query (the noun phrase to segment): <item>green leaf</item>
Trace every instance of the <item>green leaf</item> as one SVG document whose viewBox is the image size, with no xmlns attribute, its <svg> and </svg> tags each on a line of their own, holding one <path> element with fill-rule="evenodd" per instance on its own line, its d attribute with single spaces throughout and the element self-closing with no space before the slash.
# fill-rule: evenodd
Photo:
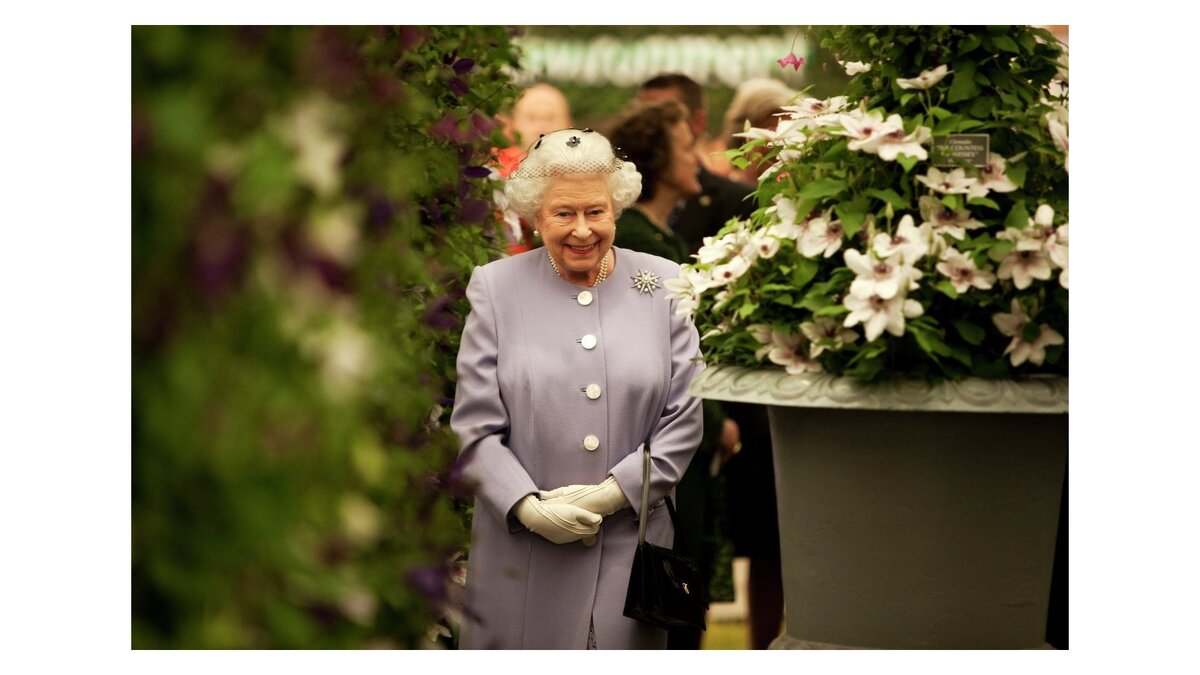
<svg viewBox="0 0 1200 675">
<path fill-rule="evenodd" d="M 864 200 L 855 199 L 855 200 L 841 202 L 835 207 L 835 211 L 838 217 L 842 222 L 844 233 L 847 238 L 853 238 L 861 228 L 865 219 L 867 206 Z"/>
<path fill-rule="evenodd" d="M 961 208 L 961 203 L 959 195 L 953 194 L 949 194 L 941 197 L 940 202 L 947 208 L 951 210 L 956 211 Z"/>
<path fill-rule="evenodd" d="M 829 296 L 810 292 L 795 305 L 799 308 L 806 309 L 814 313 L 835 303 Z"/>
<path fill-rule="evenodd" d="M 959 47 L 957 55 L 961 56 L 979 47 L 982 43 L 981 39 L 976 34 L 971 34 L 964 38 Z"/>
<path fill-rule="evenodd" d="M 950 117 L 954 113 L 939 107 L 935 106 L 930 109 L 930 113 L 935 117 L 940 120 Z"/>
<path fill-rule="evenodd" d="M 972 101 L 969 113 L 972 117 L 979 118 L 988 118 L 992 112 L 996 107 L 996 101 L 994 97 L 990 96 L 979 96 Z"/>
<path fill-rule="evenodd" d="M 999 210 L 999 205 L 994 201 L 985 197 L 976 197 L 968 199 L 967 204 L 972 205 L 983 206 L 988 207 L 994 210 Z"/>
<path fill-rule="evenodd" d="M 902 95 L 900 99 L 900 105 L 903 106 L 905 105 L 916 96 L 916 92 L 909 92 Z"/>
<path fill-rule="evenodd" d="M 1006 257 L 1015 247 L 1015 243 L 1005 240 L 997 240 L 992 246 L 987 249 L 988 256 L 994 261 L 999 261 Z"/>
<path fill-rule="evenodd" d="M 792 307 L 794 303 L 794 300 L 791 294 L 784 293 L 771 299 L 772 303 L 778 304 L 789 307 Z"/>
<path fill-rule="evenodd" d="M 948 347 L 950 352 L 949 355 L 950 356 L 964 365 L 969 368 L 972 366 L 972 358 L 969 352 L 964 348 L 958 345 L 949 345 Z"/>
<path fill-rule="evenodd" d="M 972 374 L 978 377 L 989 379 L 1005 379 L 1009 377 L 1010 372 L 1006 356 L 991 362 L 977 361 L 972 367 Z"/>
<path fill-rule="evenodd" d="M 1020 50 L 1016 42 L 1011 38 L 1005 35 L 996 35 L 989 38 L 995 48 L 1015 54 L 1019 54 Z"/>
<path fill-rule="evenodd" d="M 1009 212 L 1005 220 L 1004 224 L 1006 228 L 1024 229 L 1028 225 L 1029 215 L 1026 209 L 1024 200 L 1018 200 Z"/>
<path fill-rule="evenodd" d="M 958 293 L 953 284 L 948 279 L 942 279 L 935 284 L 935 288 L 952 299 L 958 299 Z"/>
<path fill-rule="evenodd" d="M 906 209 L 910 208 L 908 201 L 902 197 L 894 190 L 890 188 L 882 190 L 876 188 L 872 188 L 864 191 L 864 195 L 874 197 L 892 205 L 895 209 Z"/>
<path fill-rule="evenodd" d="M 758 309 L 758 304 L 754 302 L 748 301 L 741 306 L 738 311 L 738 315 L 743 319 L 748 317 Z"/>
<path fill-rule="evenodd" d="M 954 73 L 947 100 L 951 103 L 955 103 L 967 100 L 978 94 L 980 90 L 974 79 L 976 67 L 974 61 L 960 61 L 955 64 Z"/>
<path fill-rule="evenodd" d="M 904 153 L 899 153 L 896 161 L 904 168 L 904 172 L 907 173 L 920 161 L 918 157 L 911 157 Z"/>
<path fill-rule="evenodd" d="M 795 290 L 799 290 L 806 286 L 815 276 L 819 268 L 819 263 L 815 260 L 803 258 L 798 261 L 797 265 L 792 274 L 791 280 Z"/>
<path fill-rule="evenodd" d="M 839 316 L 849 313 L 849 309 L 841 304 L 831 304 L 814 311 L 814 316 Z"/>
<path fill-rule="evenodd" d="M 1023 188 L 1025 183 L 1026 176 L 1028 168 L 1027 165 L 1023 163 L 1011 164 L 1006 165 L 1005 175 L 1019 188 Z"/>
<path fill-rule="evenodd" d="M 739 156 L 731 159 L 731 164 L 739 169 L 746 169 L 749 165 L 749 161 L 744 157 Z"/>
<path fill-rule="evenodd" d="M 809 183 L 802 188 L 797 194 L 795 198 L 798 200 L 817 200 L 824 197 L 834 196 L 846 189 L 847 183 L 844 181 L 836 179 L 820 179 Z"/>
<path fill-rule="evenodd" d="M 976 346 L 981 345 L 986 335 L 986 333 L 984 329 L 973 323 L 965 320 L 960 319 L 953 321 L 953 325 L 964 341 L 971 345 Z"/>
<path fill-rule="evenodd" d="M 933 130 L 934 136 L 945 136 L 957 130 L 963 118 L 958 115 L 952 115 L 943 119 L 936 124 Z"/>
</svg>

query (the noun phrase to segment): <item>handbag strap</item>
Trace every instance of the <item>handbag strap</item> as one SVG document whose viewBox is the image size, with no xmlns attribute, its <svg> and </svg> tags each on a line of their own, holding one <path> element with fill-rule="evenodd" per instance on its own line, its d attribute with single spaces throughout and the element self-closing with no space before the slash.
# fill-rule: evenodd
<svg viewBox="0 0 1200 675">
<path fill-rule="evenodd" d="M 643 482 L 641 500 L 641 508 L 639 512 L 639 531 L 638 540 L 640 545 L 645 544 L 645 537 L 649 507 L 649 495 L 651 460 L 650 447 L 648 443 L 643 443 L 641 447 L 643 451 Z M 677 527 L 676 511 L 669 493 L 664 499 L 672 524 Z"/>
<path fill-rule="evenodd" d="M 645 536 L 647 524 L 647 513 L 648 509 L 650 476 L 651 461 L 650 448 L 648 444 L 642 443 L 643 455 L 643 482 L 641 500 L 641 508 L 639 512 L 639 528 L 638 541 L 640 546 L 645 543 Z"/>
</svg>

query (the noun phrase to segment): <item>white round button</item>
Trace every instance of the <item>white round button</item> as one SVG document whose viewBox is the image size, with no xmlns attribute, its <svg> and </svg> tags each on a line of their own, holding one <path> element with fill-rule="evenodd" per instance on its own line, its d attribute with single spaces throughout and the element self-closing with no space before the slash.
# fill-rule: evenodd
<svg viewBox="0 0 1200 675">
<path fill-rule="evenodd" d="M 577 296 L 577 300 L 580 305 L 586 306 L 591 304 L 593 300 L 593 296 L 591 292 L 584 290 Z"/>
<path fill-rule="evenodd" d="M 583 442 L 585 449 L 589 451 L 589 452 L 594 451 L 599 447 L 600 443 L 599 439 L 596 435 L 590 434 L 584 438 Z"/>
<path fill-rule="evenodd" d="M 598 399 L 601 395 L 601 388 L 598 384 L 592 383 L 587 386 L 585 391 L 588 398 L 593 400 Z"/>
<path fill-rule="evenodd" d="M 588 334 L 582 337 L 581 342 L 584 349 L 590 350 L 594 349 L 597 344 L 597 339 L 593 334 Z"/>
</svg>

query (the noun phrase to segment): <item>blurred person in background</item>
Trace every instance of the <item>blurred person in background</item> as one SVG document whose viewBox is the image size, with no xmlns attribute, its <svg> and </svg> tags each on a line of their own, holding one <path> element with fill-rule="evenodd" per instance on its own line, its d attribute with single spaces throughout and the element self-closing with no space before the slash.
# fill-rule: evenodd
<svg viewBox="0 0 1200 675">
<path fill-rule="evenodd" d="M 631 278 L 671 278 L 679 268 L 673 261 L 613 246 L 617 217 L 639 197 L 642 179 L 635 164 L 618 159 L 606 137 L 589 129 L 554 131 L 535 141 L 504 189 L 512 207 L 539 230 L 544 247 L 474 268 L 466 293 L 472 307 L 463 330 L 457 365 L 458 379 L 451 426 L 460 439 L 463 474 L 476 488 L 461 644 L 463 648 L 596 649 L 665 648 L 667 631 L 622 615 L 637 541 L 643 478 L 642 443 L 653 449 L 646 541 L 671 547 L 674 527 L 662 503 L 685 472 L 702 436 L 701 402 L 686 391 L 701 368 L 697 330 L 653 284 L 630 283 Z"/>
<path fill-rule="evenodd" d="M 679 233 L 692 253 L 698 251 L 704 237 L 714 235 L 731 218 L 748 218 L 755 207 L 753 201 L 747 199 L 753 189 L 718 175 L 706 168 L 701 155 L 697 154 L 699 160 L 698 179 L 701 186 L 700 194 L 689 197 L 671 219 L 671 228 Z M 699 84 L 686 75 L 674 73 L 656 76 L 642 83 L 637 91 L 637 99 L 645 103 L 673 100 L 682 104 L 687 111 L 687 122 L 692 132 L 694 142 L 702 136 L 708 121 L 704 90 Z"/>
<path fill-rule="evenodd" d="M 637 105 L 619 120 L 610 135 L 613 143 L 642 173 L 642 192 L 637 201 L 617 219 L 616 244 L 622 247 L 654 254 L 679 263 L 688 262 L 688 244 L 668 226 L 668 219 L 681 201 L 702 193 L 697 173 L 699 162 L 693 151 L 694 140 L 687 109 L 675 100 L 665 100 L 658 103 Z M 677 526 L 674 550 L 695 560 L 706 583 L 711 581 L 716 551 L 714 501 L 719 498 L 710 469 L 715 457 L 729 454 L 738 442 L 738 426 L 726 418 L 717 401 L 704 401 L 704 434 L 698 450 L 677 488 Z M 700 649 L 701 633 L 699 629 L 681 628 L 668 631 L 668 649 Z"/>
<path fill-rule="evenodd" d="M 524 89 L 514 103 L 511 114 L 499 116 L 504 128 L 505 133 L 512 145 L 527 149 L 543 134 L 571 127 L 573 123 L 569 103 L 564 94 L 558 88 L 546 83 L 536 83 Z"/>
<path fill-rule="evenodd" d="M 749 558 L 749 630 L 751 648 L 764 650 L 780 632 L 784 608 L 775 483 L 767 406 L 723 401 L 726 424 L 736 426 L 739 441 L 726 451 L 718 449 L 725 479 L 727 522 L 735 556 Z M 673 228 L 687 243 L 690 254 L 698 251 L 705 236 L 714 236 L 730 218 L 748 219 L 756 206 L 752 196 L 753 186 L 712 174 L 701 165 L 697 174 L 702 192 L 687 199 L 673 217 Z M 694 137 L 703 132 L 708 119 L 703 88 L 684 74 L 664 74 L 647 80 L 639 87 L 638 99 L 646 102 L 673 100 L 684 105 Z"/>
<path fill-rule="evenodd" d="M 497 115 L 510 146 L 497 152 L 508 161 L 519 159 L 544 134 L 571 127 L 573 123 L 568 100 L 560 90 L 548 83 L 536 83 L 524 89 L 518 96 L 510 113 Z M 508 247 L 509 253 L 519 253 L 541 245 L 536 229 L 524 218 L 520 219 L 521 240 Z"/>
<path fill-rule="evenodd" d="M 780 119 L 775 114 L 784 112 L 783 108 L 797 93 L 780 81 L 767 78 L 756 78 L 741 83 L 737 88 L 723 119 L 723 135 L 728 149 L 739 147 L 747 140 L 734 135 L 744 131 L 747 121 L 751 127 L 775 130 Z M 728 178 L 756 187 L 760 175 L 770 166 L 770 162 L 753 162 L 744 169 L 732 168 Z M 758 153 L 765 153 L 768 148 L 758 147 Z"/>
</svg>

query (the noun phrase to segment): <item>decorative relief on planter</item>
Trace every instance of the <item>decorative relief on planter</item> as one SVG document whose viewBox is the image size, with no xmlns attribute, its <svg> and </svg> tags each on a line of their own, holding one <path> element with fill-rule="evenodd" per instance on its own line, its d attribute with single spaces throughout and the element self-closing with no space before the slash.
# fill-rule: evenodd
<svg viewBox="0 0 1200 675">
<path fill-rule="evenodd" d="M 933 384 L 918 378 L 897 379 L 875 384 L 865 384 L 852 378 L 836 377 L 826 373 L 790 375 L 779 369 L 753 369 L 729 366 L 709 366 L 692 383 L 690 393 L 696 397 L 783 406 L 935 411 L 1056 414 L 1068 412 L 1068 378 L 1055 376 L 1034 376 L 1020 380 L 988 380 L 970 377 L 962 381 Z"/>
</svg>

